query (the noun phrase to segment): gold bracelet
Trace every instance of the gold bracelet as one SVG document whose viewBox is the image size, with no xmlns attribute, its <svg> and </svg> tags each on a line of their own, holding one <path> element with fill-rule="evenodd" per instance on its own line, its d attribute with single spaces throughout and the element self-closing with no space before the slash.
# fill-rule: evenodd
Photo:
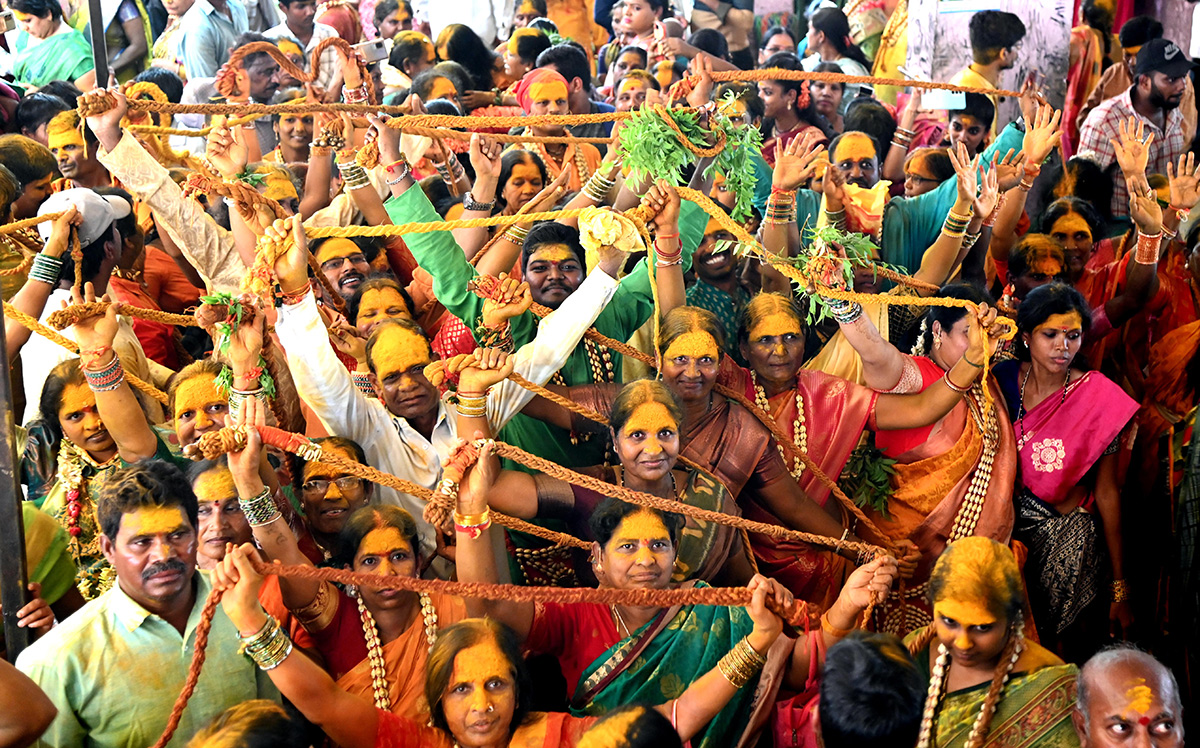
<svg viewBox="0 0 1200 748">
<path fill-rule="evenodd" d="M 820 621 L 822 629 L 827 633 L 836 638 L 843 638 L 849 635 L 855 628 L 845 629 L 838 628 L 832 625 L 828 618 L 828 610 L 821 617 Z"/>
<path fill-rule="evenodd" d="M 1130 590 L 1127 580 L 1123 579 L 1114 579 L 1111 583 L 1111 602 L 1116 603 L 1126 602 L 1130 597 Z"/>
</svg>

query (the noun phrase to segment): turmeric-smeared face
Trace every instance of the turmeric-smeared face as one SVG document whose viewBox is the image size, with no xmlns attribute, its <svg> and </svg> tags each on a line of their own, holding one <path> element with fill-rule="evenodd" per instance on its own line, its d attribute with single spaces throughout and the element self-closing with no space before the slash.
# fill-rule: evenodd
<svg viewBox="0 0 1200 748">
<path fill-rule="evenodd" d="M 18 26 L 27 33 L 38 39 L 46 39 L 56 30 L 60 22 L 53 17 L 49 12 L 44 16 L 40 17 L 14 9 L 13 14 Z"/>
<path fill-rule="evenodd" d="M 174 411 L 175 429 L 181 445 L 185 446 L 194 443 L 202 434 L 223 428 L 228 412 L 228 397 L 217 390 L 215 375 L 208 373 L 199 373 L 177 384 L 174 395 Z"/>
<path fill-rule="evenodd" d="M 693 330 L 675 338 L 662 354 L 662 374 L 664 383 L 686 402 L 696 402 L 709 398 L 719 369 L 720 353 L 715 338 L 708 332 L 701 330 Z"/>
<path fill-rule="evenodd" d="M 543 16 L 532 3 L 526 0 L 518 6 L 514 15 L 514 28 L 524 28 L 529 26 L 532 21 Z"/>
<path fill-rule="evenodd" d="M 525 277 L 530 286 L 530 290 L 534 301 L 545 306 L 555 309 L 582 284 L 585 275 L 584 266 L 572 248 L 560 243 L 546 243 L 538 246 L 530 255 L 525 267 Z"/>
<path fill-rule="evenodd" d="M 512 214 L 518 211 L 537 195 L 544 188 L 544 181 L 541 170 L 531 160 L 515 163 L 510 173 L 509 178 L 503 186 L 501 195 L 504 200 L 507 213 Z"/>
<path fill-rule="evenodd" d="M 78 177 L 87 159 L 87 149 L 83 136 L 78 129 L 70 128 L 59 128 L 47 127 L 47 143 L 51 153 L 56 159 L 60 171 L 64 177 L 70 179 Z"/>
<path fill-rule="evenodd" d="M 480 642 L 457 653 L 446 693 L 442 697 L 441 706 L 448 725 L 457 743 L 463 746 L 485 746 L 506 744 L 517 701 L 517 685 L 514 677 L 513 666 L 491 636 L 486 636 Z"/>
<path fill-rule="evenodd" d="M 85 383 L 69 383 L 64 387 L 58 414 L 59 423 L 65 437 L 77 446 L 85 450 L 97 461 L 104 462 L 111 458 L 116 452 L 116 445 L 102 422 L 97 408 L 95 395 Z"/>
<path fill-rule="evenodd" d="M 1081 688 L 1080 695 L 1088 701 L 1076 712 L 1082 747 L 1087 748 L 1128 748 L 1134 746 L 1153 748 L 1181 748 L 1185 745 L 1179 692 L 1170 679 L 1166 668 L 1153 662 L 1147 655 L 1131 652 L 1127 657 L 1099 665 L 1088 665 L 1086 692 Z"/>
<path fill-rule="evenodd" d="M 1069 282 L 1077 282 L 1082 275 L 1093 250 L 1094 244 L 1090 226 L 1081 214 L 1071 211 L 1059 217 L 1050 228 L 1049 233 L 1052 238 L 1063 246 L 1066 263 L 1066 270 Z"/>
<path fill-rule="evenodd" d="M 804 359 L 805 337 L 799 321 L 794 315 L 782 310 L 776 310 L 757 320 L 750 329 L 747 341 L 743 349 L 743 354 L 759 378 L 778 385 L 792 387 Z"/>
<path fill-rule="evenodd" d="M 313 116 L 309 114 L 287 113 L 280 115 L 276 128 L 280 141 L 295 149 L 303 149 L 309 146 L 313 137 Z"/>
<path fill-rule="evenodd" d="M 1031 357 L 1033 361 L 1053 372 L 1062 372 L 1064 375 L 1081 346 L 1083 338 L 1082 318 L 1079 312 L 1073 311 L 1069 313 L 1051 315 L 1031 333 L 1024 336 L 1029 347 Z"/>
<path fill-rule="evenodd" d="M 878 156 L 873 142 L 869 136 L 862 132 L 852 131 L 842 135 L 838 142 L 832 161 L 842 174 L 848 184 L 853 184 L 869 190 L 878 182 Z"/>
<path fill-rule="evenodd" d="M 123 514 L 115 538 L 111 541 L 105 536 L 101 536 L 101 546 L 106 558 L 115 569 L 121 590 L 144 607 L 160 605 L 179 600 L 190 592 L 192 575 L 196 564 L 196 533 L 182 506 L 160 506 L 148 505 Z"/>
<path fill-rule="evenodd" d="M 237 491 L 230 470 L 225 465 L 216 465 L 198 476 L 193 482 L 192 487 L 198 502 L 198 556 L 201 568 L 210 568 L 224 558 L 227 544 L 239 545 L 252 541 L 252 531 L 239 503 Z"/>
<path fill-rule="evenodd" d="M 946 646 L 956 664 L 966 667 L 980 667 L 996 663 L 1007 643 L 1009 632 L 1007 619 L 994 615 L 980 600 L 968 599 L 941 599 L 934 603 L 934 621 L 939 641 Z"/>
<path fill-rule="evenodd" d="M 345 472 L 342 468 L 319 462 L 309 462 L 304 465 L 301 475 L 300 496 L 307 526 L 324 537 L 335 537 L 341 531 L 350 515 L 367 504 L 371 494 L 371 483 Z M 354 452 L 342 446 L 325 443 L 322 449 L 327 453 L 353 461 L 359 460 Z"/>
<path fill-rule="evenodd" d="M 649 86 L 646 81 L 638 77 L 626 77 L 619 84 L 616 97 L 616 111 L 635 111 L 640 110 L 645 101 Z"/>
<path fill-rule="evenodd" d="M 452 81 L 448 78 L 438 76 L 431 81 L 428 97 L 429 100 L 442 99 L 453 101 L 457 101 L 458 95 L 457 89 Z"/>
<path fill-rule="evenodd" d="M 404 298 L 397 289 L 389 287 L 366 290 L 362 295 L 358 309 L 355 325 L 359 332 L 365 336 L 370 334 L 379 324 L 388 319 L 412 319 L 412 314 Z"/>
<path fill-rule="evenodd" d="M 654 482 L 663 478 L 673 468 L 679 453 L 679 425 L 665 404 L 649 399 L 636 407 L 622 428 L 614 444 L 624 470 L 641 481 Z"/>
<path fill-rule="evenodd" d="M 355 572 L 397 576 L 414 576 L 416 571 L 416 557 L 411 544 L 398 528 L 389 526 L 372 529 L 360 543 L 354 562 Z"/>
<path fill-rule="evenodd" d="M 662 589 L 668 585 L 674 564 L 676 552 L 668 529 L 657 513 L 643 509 L 630 514 L 623 518 L 604 547 L 602 557 L 605 581 L 611 586 L 622 589 L 635 588 L 647 588 Z"/>
<path fill-rule="evenodd" d="M 392 413 L 407 419 L 424 417 L 437 408 L 438 392 L 425 376 L 424 369 L 433 359 L 428 341 L 415 331 L 394 323 L 378 328 L 372 335 L 376 337 L 370 353 L 373 382 L 385 404 Z"/>
<path fill-rule="evenodd" d="M 365 280 L 371 269 L 366 256 L 361 248 L 348 238 L 335 237 L 322 242 L 315 253 L 315 257 L 322 272 L 342 297 L 348 299 Z"/>
</svg>

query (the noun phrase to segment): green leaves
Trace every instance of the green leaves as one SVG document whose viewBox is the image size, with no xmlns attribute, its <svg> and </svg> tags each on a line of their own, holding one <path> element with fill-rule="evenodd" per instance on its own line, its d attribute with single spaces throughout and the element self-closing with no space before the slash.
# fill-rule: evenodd
<svg viewBox="0 0 1200 748">
<path fill-rule="evenodd" d="M 898 461 L 887 457 L 874 446 L 873 434 L 866 444 L 860 446 L 853 451 L 837 483 L 855 503 L 858 507 L 868 507 L 882 515 L 886 519 L 890 519 L 887 509 L 892 493 L 890 478 L 896 474 L 893 466 Z"/>
<path fill-rule="evenodd" d="M 725 176 L 727 188 L 734 192 L 736 200 L 732 214 L 735 220 L 744 221 L 749 219 L 756 182 L 756 173 L 751 158 L 761 150 L 761 135 L 755 127 L 735 125 L 725 114 L 710 114 L 710 131 L 701 126 L 699 114 L 691 109 L 669 110 L 669 116 L 689 142 L 700 149 L 710 147 L 717 140 L 716 131 L 724 132 L 726 140 L 725 146 L 705 172 L 706 177 L 715 171 Z M 694 160 L 693 154 L 680 142 L 677 134 L 654 110 L 643 108 L 632 115 L 621 131 L 619 146 L 624 164 L 629 167 L 635 178 L 651 177 L 655 179 L 664 179 L 676 185 L 683 185 L 683 169 Z"/>
</svg>

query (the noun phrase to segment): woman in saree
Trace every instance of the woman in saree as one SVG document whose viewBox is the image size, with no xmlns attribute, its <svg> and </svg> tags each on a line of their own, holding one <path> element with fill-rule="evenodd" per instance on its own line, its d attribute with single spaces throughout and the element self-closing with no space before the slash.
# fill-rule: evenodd
<svg viewBox="0 0 1200 748">
<path fill-rule="evenodd" d="M 876 443 L 890 443 L 900 435 L 921 434 L 926 441 L 932 430 L 954 412 L 965 416 L 981 363 L 989 354 L 988 330 L 997 313 L 983 305 L 980 317 L 956 307 L 962 335 L 953 348 L 946 346 L 945 363 L 930 374 L 924 387 L 902 391 L 880 392 L 804 366 L 805 339 L 802 312 L 792 297 L 762 292 L 743 311 L 738 343 L 751 368 L 736 367 L 726 356 L 718 381 L 744 394 L 789 437 L 796 450 L 804 452 L 825 475 L 837 480 L 866 429 L 875 433 Z M 788 585 L 804 583 L 803 565 L 813 549 L 792 541 L 755 534 L 750 539 L 760 569 Z M 912 526 L 891 524 L 899 515 L 868 513 L 889 542 L 907 551 L 905 570 L 911 573 L 919 557 L 928 558 L 929 550 L 913 543 L 926 538 L 911 536 Z M 778 450 L 805 494 L 828 509 L 837 507 L 829 504 L 830 488 L 789 451 Z M 778 522 L 758 505 L 746 503 L 746 517 L 761 521 Z M 911 487 L 907 481 L 898 481 L 898 492 Z M 933 561 L 923 564 L 925 575 Z"/>
<path fill-rule="evenodd" d="M 481 748 L 570 748 L 607 743 L 582 743 L 596 717 L 531 711 L 532 684 L 514 631 L 494 619 L 468 619 L 441 631 L 430 651 L 425 668 L 416 671 L 429 714 L 426 719 L 417 720 L 382 709 L 346 692 L 319 666 L 307 658 L 294 655 L 290 642 L 257 601 L 257 590 L 263 581 L 250 562 L 258 555 L 249 544 L 232 550 L 214 575 L 214 586 L 224 591 L 222 606 L 241 634 L 248 651 L 289 702 L 343 748 L 448 748 L 459 745 Z M 670 688 L 676 695 L 668 696 L 655 680 L 657 710 L 668 718 L 684 740 L 699 734 L 727 703 L 745 694 L 745 685 L 756 678 L 765 658 L 756 653 L 782 651 L 791 641 L 780 637 L 783 622 L 765 607 L 768 595 L 786 605 L 787 592 L 761 578 L 755 581 L 750 607 L 737 609 L 745 623 L 737 632 L 735 655 L 726 646 L 721 664 L 707 669 L 693 683 Z M 736 656 L 741 666 L 730 666 Z"/>
<path fill-rule="evenodd" d="M 278 588 L 283 604 L 311 636 L 312 644 L 340 689 L 381 709 L 424 723 L 430 714 L 422 693 L 426 658 L 440 630 L 467 617 L 462 600 L 449 595 L 338 587 L 328 582 L 288 576 L 279 580 Z M 337 526 L 329 565 L 369 574 L 417 576 L 426 566 L 413 516 L 396 506 L 369 504 L 371 485 L 362 479 L 336 470 L 332 465 L 308 463 L 302 490 L 308 527 L 325 538 Z M 250 432 L 245 449 L 229 455 L 229 465 L 239 502 L 248 518 L 255 542 L 270 560 L 313 567 L 294 532 L 288 528 L 258 472 L 263 446 L 256 427 L 265 424 L 259 404 L 249 400 L 236 420 Z M 339 457 L 356 459 L 339 448 Z"/>
<path fill-rule="evenodd" d="M 1137 403 L 1100 372 L 1081 370 L 1072 365 L 1092 321 L 1091 310 L 1079 291 L 1064 283 L 1054 283 L 1033 289 L 1022 302 L 1017 315 L 1016 359 L 998 364 L 994 373 L 1006 400 L 1016 439 L 1018 471 L 1014 492 L 1016 515 L 1014 537 L 1028 547 L 1030 556 L 1024 568 L 1034 615 L 1043 642 L 1069 652 L 1071 658 L 1088 656 L 1111 634 L 1127 630 L 1132 620 L 1124 574 L 1120 500 L 1116 471 L 1121 434 L 1137 409 Z M 1110 595 L 1102 593 L 1107 580 Z"/>
<path fill-rule="evenodd" d="M 762 125 L 763 143 L 761 150 L 762 157 L 770 166 L 774 167 L 776 155 L 795 138 L 811 130 L 821 136 L 816 142 L 824 143 L 833 137 L 834 133 L 825 118 L 819 113 L 809 90 L 809 82 L 796 80 L 763 80 L 758 83 L 758 91 L 765 108 Z M 802 62 L 792 53 L 778 53 L 768 58 L 765 67 L 802 71 Z"/>
<path fill-rule="evenodd" d="M 39 88 L 54 80 L 71 80 L 80 90 L 90 90 L 95 84 L 91 47 L 84 35 L 69 26 L 63 17 L 62 6 L 55 0 L 14 0 L 10 4 L 20 28 L 13 47 L 12 73 L 17 83 L 26 88 Z"/>
<path fill-rule="evenodd" d="M 577 471 L 611 484 L 682 502 L 690 506 L 737 516 L 739 512 L 733 497 L 713 475 L 697 468 L 679 464 L 679 425 L 683 419 L 683 409 L 677 397 L 660 381 L 638 380 L 624 386 L 612 404 L 609 422 L 618 464 L 582 468 Z M 490 504 L 498 510 L 519 518 L 564 521 L 573 535 L 591 540 L 589 519 L 606 496 L 547 474 L 506 470 L 496 477 L 497 485 Z M 710 581 L 720 577 L 742 583 L 754 575 L 739 534 L 726 526 L 689 519 L 684 537 L 680 540 L 672 579 L 677 583 L 690 579 Z M 495 349 L 483 349 L 472 355 L 460 356 L 450 362 L 450 368 L 459 371 L 459 393 L 485 392 L 511 372 L 511 356 Z M 492 436 L 485 418 L 465 417 L 460 409 L 458 426 L 463 434 L 480 433 L 487 439 Z M 661 416 L 660 430 L 647 435 L 644 425 L 633 417 L 643 407 Z M 595 581 L 587 565 L 577 563 L 576 576 L 587 583 Z"/>
<path fill-rule="evenodd" d="M 1026 636 L 1025 600 L 1021 572 L 1010 549 L 987 537 L 966 537 L 949 544 L 934 566 L 928 590 L 935 614 L 933 623 L 915 632 L 906 640 L 921 670 L 931 677 L 917 748 L 975 748 L 1022 745 L 1044 748 L 1073 748 L 1080 744 L 1072 723 L 1078 670 Z"/>
<path fill-rule="evenodd" d="M 532 603 L 472 599 L 468 609 L 511 626 L 527 652 L 556 656 L 572 693 L 573 714 L 601 714 L 623 704 L 660 701 L 702 682 L 713 664 L 753 626 L 744 609 L 715 606 L 640 607 L 624 605 Z M 754 651 L 767 662 L 763 674 L 719 707 L 719 713 L 691 738 L 697 748 L 752 744 L 780 685 L 802 691 L 815 646 L 833 643 L 853 629 L 874 594 L 888 588 L 896 572 L 895 561 L 884 556 L 856 569 L 823 619 L 822 631 L 795 642 L 781 640 L 775 649 L 766 649 L 751 641 Z M 602 589 L 670 589 L 684 518 L 608 497 L 593 513 L 589 521 L 593 543 L 591 564 Z M 476 464 L 461 480 L 454 516 L 459 577 L 463 582 L 494 583 L 498 580 L 490 522 L 490 504 L 508 490 L 490 443 L 485 441 Z M 638 451 L 640 460 L 664 462 L 662 447 L 676 438 L 668 409 L 659 400 L 647 400 L 636 407 L 625 429 L 623 450 Z M 749 588 L 769 587 L 777 600 L 792 597 L 778 582 L 755 574 Z M 445 474 L 453 481 L 458 462 L 453 456 Z M 700 588 L 702 581 L 684 584 Z"/>
</svg>

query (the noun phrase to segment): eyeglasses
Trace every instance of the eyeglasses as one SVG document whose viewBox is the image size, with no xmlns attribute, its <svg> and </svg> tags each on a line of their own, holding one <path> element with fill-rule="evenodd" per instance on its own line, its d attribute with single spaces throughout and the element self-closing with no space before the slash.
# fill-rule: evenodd
<svg viewBox="0 0 1200 748">
<path fill-rule="evenodd" d="M 335 480 L 321 479 L 315 479 L 305 482 L 301 487 L 303 493 L 312 496 L 324 496 L 327 492 L 331 483 L 335 484 L 341 492 L 345 493 L 360 488 L 362 484 L 362 479 L 352 476 L 344 476 Z"/>
<path fill-rule="evenodd" d="M 321 264 L 322 270 L 327 271 L 340 270 L 346 261 L 353 265 L 360 264 L 365 264 L 367 261 L 365 255 L 361 253 L 356 253 L 345 257 L 329 259 Z"/>
<path fill-rule="evenodd" d="M 921 176 L 913 173 L 905 173 L 905 179 L 906 181 L 910 180 L 918 184 L 925 182 L 939 183 L 938 180 Z"/>
</svg>

